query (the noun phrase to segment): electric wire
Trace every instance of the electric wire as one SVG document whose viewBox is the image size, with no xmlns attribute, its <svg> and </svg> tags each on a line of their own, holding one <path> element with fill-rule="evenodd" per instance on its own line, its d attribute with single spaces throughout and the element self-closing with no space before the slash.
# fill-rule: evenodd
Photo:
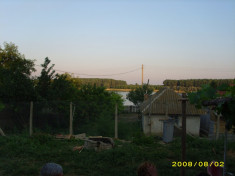
<svg viewBox="0 0 235 176">
<path fill-rule="evenodd" d="M 60 72 L 72 74 L 76 75 L 89 76 L 113 76 L 127 74 L 133 72 L 134 72 L 141 69 L 141 67 L 125 72 L 117 73 L 113 74 L 109 74 L 95 75 L 90 74 L 78 73 L 71 72 L 55 69 L 54 68 L 55 71 Z M 36 65 L 34 66 L 43 67 L 40 65 Z"/>
</svg>

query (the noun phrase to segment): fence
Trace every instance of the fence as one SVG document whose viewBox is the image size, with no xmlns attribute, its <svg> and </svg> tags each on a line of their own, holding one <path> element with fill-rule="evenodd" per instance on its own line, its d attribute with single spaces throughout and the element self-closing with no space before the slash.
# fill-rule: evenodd
<svg viewBox="0 0 235 176">
<path fill-rule="evenodd" d="M 9 102 L 3 104 L 0 109 L 0 127 L 4 132 L 5 134 L 14 133 L 21 133 L 26 132 L 26 130 L 29 126 L 29 112 L 30 104 L 27 102 Z"/>
<path fill-rule="evenodd" d="M 139 111 L 139 110 L 138 106 L 130 105 L 128 105 L 124 107 L 124 112 L 127 113 L 138 113 Z"/>
<path fill-rule="evenodd" d="M 210 114 L 204 114 L 206 115 L 201 115 L 200 118 L 200 130 L 201 134 L 209 136 L 214 134 L 214 124 L 216 123 L 211 120 L 210 119 Z"/>
<path fill-rule="evenodd" d="M 105 102 L 96 104 L 91 101 L 82 102 L 54 101 L 40 101 L 38 102 L 28 102 L 8 103 L 4 103 L 4 107 L 0 111 L 0 126 L 6 135 L 23 133 L 32 135 L 35 133 L 46 133 L 54 135 L 59 134 L 77 134 L 86 133 L 87 136 L 101 136 L 114 137 L 122 139 L 131 139 L 136 134 L 142 131 L 140 122 L 140 118 L 138 118 L 138 113 L 125 112 L 125 107 L 120 107 L 116 104 L 108 105 Z"/>
<path fill-rule="evenodd" d="M 230 141 L 235 141 L 235 134 L 229 133 L 227 135 L 227 140 Z M 216 135 L 214 132 L 213 134 L 209 134 L 208 137 L 210 140 L 216 140 Z M 219 133 L 218 139 L 224 139 L 225 135 L 224 133 Z"/>
</svg>

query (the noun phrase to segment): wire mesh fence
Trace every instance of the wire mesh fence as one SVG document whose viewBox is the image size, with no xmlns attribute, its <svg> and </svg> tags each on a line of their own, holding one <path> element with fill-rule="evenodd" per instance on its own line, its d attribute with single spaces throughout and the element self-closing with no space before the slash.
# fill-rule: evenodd
<svg viewBox="0 0 235 176">
<path fill-rule="evenodd" d="M 65 135 L 70 134 L 79 134 L 84 133 L 88 136 L 94 136 L 117 137 L 121 139 L 129 140 L 138 133 L 142 133 L 141 119 L 136 110 L 129 111 L 130 107 L 117 106 L 117 111 L 116 108 L 116 104 L 108 105 L 103 101 L 98 104 L 91 101 L 78 101 L 74 102 L 64 101 L 39 101 L 35 102 L 30 102 L 4 103 L 0 110 L 0 128 L 7 134 L 30 134 L 30 128 L 33 133 L 45 133 L 53 135 L 61 134 Z"/>
<path fill-rule="evenodd" d="M 39 132 L 53 134 L 68 134 L 69 132 L 69 108 L 70 102 L 64 101 L 49 101 L 45 102 L 41 101 L 42 102 L 33 102 L 33 113 L 32 117 L 33 125 L 33 132 Z"/>
<path fill-rule="evenodd" d="M 28 102 L 8 102 L 6 103 L 1 103 L 0 112 L 0 127 L 6 134 L 10 134 L 25 133 L 29 127 L 29 115 L 30 103 Z"/>
</svg>

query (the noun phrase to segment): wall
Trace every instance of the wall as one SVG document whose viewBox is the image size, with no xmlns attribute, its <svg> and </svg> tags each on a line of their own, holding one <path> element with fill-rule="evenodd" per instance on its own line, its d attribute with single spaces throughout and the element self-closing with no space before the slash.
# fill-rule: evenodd
<svg viewBox="0 0 235 176">
<path fill-rule="evenodd" d="M 162 119 L 166 118 L 165 117 L 165 115 L 152 115 L 149 119 L 148 115 L 144 115 L 142 119 L 143 131 L 145 134 L 162 135 L 163 133 L 163 123 Z M 186 122 L 186 131 L 194 135 L 199 136 L 200 128 L 200 116 L 188 116 Z M 177 122 L 174 124 L 180 127 L 182 127 L 182 117 L 179 117 Z M 151 126 L 150 124 L 151 121 Z"/>
<path fill-rule="evenodd" d="M 161 135 L 163 131 L 163 121 L 160 120 L 165 118 L 165 116 L 164 115 L 160 116 L 161 115 L 156 116 L 158 115 L 152 115 L 150 119 L 148 115 L 144 115 L 146 116 L 143 116 L 142 120 L 143 130 L 144 134 L 150 134 L 157 135 Z"/>
<path fill-rule="evenodd" d="M 200 116 L 187 116 L 186 119 L 186 131 L 190 133 L 191 134 L 198 136 L 199 136 L 200 132 Z M 182 127 L 182 117 L 179 117 L 179 119 L 178 126 L 181 127 Z"/>
</svg>

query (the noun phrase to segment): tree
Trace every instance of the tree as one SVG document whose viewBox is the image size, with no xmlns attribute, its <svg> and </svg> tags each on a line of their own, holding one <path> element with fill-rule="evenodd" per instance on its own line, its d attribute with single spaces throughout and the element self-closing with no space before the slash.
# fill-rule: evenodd
<svg viewBox="0 0 235 176">
<path fill-rule="evenodd" d="M 55 71 L 53 70 L 54 64 L 52 64 L 49 68 L 49 65 L 51 61 L 48 57 L 46 57 L 44 63 L 40 65 L 43 67 L 41 74 L 38 78 L 38 81 L 36 87 L 37 92 L 39 96 L 39 99 L 43 99 L 48 100 L 51 98 L 50 95 L 51 87 L 53 78 L 55 77 Z"/>
<path fill-rule="evenodd" d="M 76 82 L 73 82 L 71 75 L 67 74 L 60 74 L 62 75 L 56 74 L 54 79 L 52 81 L 50 88 L 50 96 L 49 96 L 52 100 L 56 100 L 63 101 L 67 100 L 71 101 L 76 100 L 77 96 L 76 95 L 78 90 Z"/>
<path fill-rule="evenodd" d="M 235 82 L 234 80 L 234 84 L 229 85 L 225 84 L 219 85 L 221 86 L 216 86 L 212 81 L 210 85 L 204 85 L 201 90 L 197 91 L 199 92 L 189 93 L 189 98 L 191 103 L 196 104 L 196 107 L 200 108 L 204 106 L 205 107 L 210 107 L 215 110 L 218 114 L 222 114 L 222 115 L 226 122 L 226 129 L 229 130 L 232 128 L 232 125 L 235 125 Z"/>
<path fill-rule="evenodd" d="M 79 114 L 81 118 L 91 119 L 91 117 L 94 121 L 95 119 L 100 117 L 101 116 L 109 116 L 113 117 L 114 112 L 115 108 L 115 104 L 117 103 L 120 111 L 123 107 L 123 101 L 120 95 L 113 92 L 109 92 L 105 90 L 105 87 L 100 87 L 88 85 L 83 85 L 78 91 L 77 97 L 77 101 L 74 102 L 78 105 L 77 109 L 78 107 Z"/>
<path fill-rule="evenodd" d="M 34 65 L 34 61 L 32 60 L 26 59 L 25 56 L 19 53 L 18 48 L 15 44 L 11 43 L 4 43 L 4 47 L 2 49 L 0 46 L 0 99 L 4 100 L 5 101 L 22 101 L 31 100 L 35 99 L 35 92 L 32 80 L 30 79 L 31 73 L 35 71 Z"/>
<path fill-rule="evenodd" d="M 137 106 L 141 105 L 139 104 L 142 103 L 144 101 L 144 97 L 146 93 L 148 96 L 152 94 L 153 90 L 153 89 L 148 86 L 148 84 L 145 84 L 141 87 L 137 87 L 136 89 L 132 89 L 127 95 L 127 99 L 134 103 Z"/>
<path fill-rule="evenodd" d="M 233 84 L 229 85 L 224 84 L 217 87 L 214 83 L 211 83 L 211 85 L 206 85 L 200 90 L 198 92 L 189 94 L 189 96 L 190 102 L 195 104 L 199 107 L 203 106 L 206 107 L 211 106 L 218 114 L 222 114 L 222 117 L 225 119 L 226 123 L 225 128 L 224 149 L 224 162 L 223 175 L 226 175 L 226 171 L 227 145 L 227 131 L 231 130 L 233 124 L 234 126 L 235 124 L 235 79 Z"/>
</svg>

